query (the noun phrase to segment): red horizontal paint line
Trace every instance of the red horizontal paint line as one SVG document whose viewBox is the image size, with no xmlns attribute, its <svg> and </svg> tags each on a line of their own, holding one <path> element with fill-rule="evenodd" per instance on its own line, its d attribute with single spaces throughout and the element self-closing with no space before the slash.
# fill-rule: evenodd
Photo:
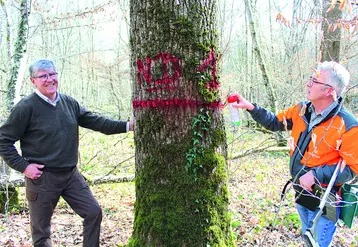
<svg viewBox="0 0 358 247">
<path fill-rule="evenodd" d="M 145 108 L 166 108 L 171 107 L 175 108 L 180 107 L 184 108 L 185 107 L 193 108 L 200 107 L 217 108 L 221 108 L 224 106 L 222 102 L 221 101 L 208 103 L 199 101 L 182 99 L 172 99 L 166 100 L 157 99 L 153 100 L 136 100 L 132 101 L 133 107 L 134 109 Z"/>
<path fill-rule="evenodd" d="M 148 88 L 144 89 L 148 92 L 161 91 L 168 91 L 177 90 L 178 88 L 178 86 L 169 86 L 167 87 L 160 87 L 152 88 Z"/>
</svg>

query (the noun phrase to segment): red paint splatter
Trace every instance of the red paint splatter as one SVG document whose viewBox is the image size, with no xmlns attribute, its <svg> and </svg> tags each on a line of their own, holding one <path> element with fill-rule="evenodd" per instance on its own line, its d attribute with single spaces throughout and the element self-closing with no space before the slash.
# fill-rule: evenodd
<svg viewBox="0 0 358 247">
<path fill-rule="evenodd" d="M 138 82 L 141 88 L 143 85 L 144 87 L 142 77 L 147 85 L 146 91 L 152 91 L 160 89 L 176 89 L 178 84 L 178 79 L 181 75 L 181 69 L 180 60 L 172 55 L 168 53 L 160 53 L 152 58 L 146 57 L 145 65 L 141 59 L 138 59 L 137 64 L 137 72 Z M 160 65 L 163 78 L 153 78 L 152 70 L 155 65 Z M 163 88 L 157 86 L 165 84 L 163 85 L 173 85 L 169 87 L 167 86 Z"/>
<path fill-rule="evenodd" d="M 168 53 L 160 53 L 152 58 L 147 57 L 144 62 L 139 58 L 137 62 L 137 77 L 140 88 L 144 88 L 148 92 L 153 92 L 159 90 L 172 91 L 178 89 L 178 80 L 181 76 L 181 63 L 179 59 Z M 155 108 L 178 107 L 203 107 L 216 108 L 224 106 L 220 101 L 209 103 L 194 100 L 184 99 L 169 99 L 165 100 L 161 99 L 155 99 L 151 100 L 133 100 L 133 109 L 144 108 Z M 212 80 L 204 85 L 210 90 L 216 90 L 220 87 L 220 83 L 217 81 L 216 66 L 216 59 L 214 51 L 211 50 L 208 58 L 200 62 L 200 66 L 194 70 L 202 73 L 209 70 L 211 71 Z M 159 67 L 162 78 L 154 78 L 153 71 L 155 71 L 155 66 Z"/>
<path fill-rule="evenodd" d="M 218 108 L 222 108 L 223 106 L 222 102 L 214 102 L 208 103 L 200 101 L 191 100 L 185 99 L 169 99 L 165 100 L 159 99 L 155 99 L 153 100 L 135 100 L 131 103 L 133 103 L 133 107 L 134 109 L 145 108 L 166 108 L 171 107 L 176 108 L 180 107 L 183 108 L 187 107 L 192 108 L 199 107 Z"/>
<path fill-rule="evenodd" d="M 208 89 L 217 89 L 220 87 L 220 83 L 217 80 L 216 60 L 216 58 L 215 54 L 213 50 L 211 50 L 208 58 L 203 61 L 201 61 L 200 66 L 198 69 L 198 71 L 203 72 L 208 69 L 211 69 L 211 75 L 213 79 L 205 85 Z"/>
</svg>

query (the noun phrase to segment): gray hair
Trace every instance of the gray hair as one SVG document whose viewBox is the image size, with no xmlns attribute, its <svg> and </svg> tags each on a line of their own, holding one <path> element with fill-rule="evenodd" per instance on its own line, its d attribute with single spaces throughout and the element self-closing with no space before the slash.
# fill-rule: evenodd
<svg viewBox="0 0 358 247">
<path fill-rule="evenodd" d="M 29 66 L 29 71 L 30 77 L 35 77 L 36 73 L 40 70 L 47 70 L 51 68 L 53 68 L 56 72 L 56 68 L 53 61 L 45 59 L 40 59 L 31 64 L 30 68 Z"/>
<path fill-rule="evenodd" d="M 329 78 L 331 78 L 326 83 L 330 85 L 334 88 L 336 92 L 338 97 L 342 95 L 342 94 L 346 89 L 349 83 L 350 77 L 350 75 L 346 68 L 340 64 L 336 62 L 332 61 L 324 61 L 318 65 L 317 70 L 321 71 L 325 71 L 329 72 L 330 76 Z"/>
</svg>

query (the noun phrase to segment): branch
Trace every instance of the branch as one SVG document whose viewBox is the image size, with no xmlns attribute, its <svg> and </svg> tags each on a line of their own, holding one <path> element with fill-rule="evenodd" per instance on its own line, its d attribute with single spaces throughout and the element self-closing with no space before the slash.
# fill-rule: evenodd
<svg viewBox="0 0 358 247">
<path fill-rule="evenodd" d="M 247 150 L 242 153 L 237 154 L 230 159 L 233 160 L 248 156 L 252 154 L 264 152 L 264 151 L 269 152 L 289 152 L 289 147 L 276 147 L 277 145 L 276 144 L 272 145 L 260 148 L 255 149 Z M 275 147 L 277 148 L 272 148 Z"/>
<path fill-rule="evenodd" d="M 125 176 L 116 176 L 96 177 L 94 178 L 86 181 L 90 185 L 106 184 L 113 183 L 121 183 L 130 182 L 134 180 L 135 176 L 133 175 L 129 175 Z M 11 188 L 12 187 L 25 187 L 25 181 L 23 177 L 12 181 L 7 181 L 3 179 L 0 179 L 0 189 L 5 188 L 7 183 L 7 187 Z"/>
<path fill-rule="evenodd" d="M 135 176 L 133 175 L 129 175 L 120 177 L 115 176 L 99 177 L 97 177 L 87 181 L 90 185 L 106 184 L 111 183 L 118 183 L 131 182 L 134 180 Z"/>
</svg>

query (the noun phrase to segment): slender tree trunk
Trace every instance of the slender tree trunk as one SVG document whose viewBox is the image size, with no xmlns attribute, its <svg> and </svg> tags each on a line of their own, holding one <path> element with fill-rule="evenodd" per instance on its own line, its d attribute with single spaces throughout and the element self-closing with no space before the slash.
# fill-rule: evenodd
<svg viewBox="0 0 358 247">
<path fill-rule="evenodd" d="M 226 151 L 226 139 L 219 95 L 216 66 L 217 45 L 216 24 L 217 5 L 215 0 L 189 1 L 173 0 L 130 0 L 131 30 L 131 73 L 134 84 L 133 104 L 135 121 L 136 165 L 136 195 L 134 229 L 129 246 L 157 247 L 212 246 L 235 246 L 233 236 L 230 228 L 231 222 L 228 210 L 228 197 Z"/>
<path fill-rule="evenodd" d="M 251 32 L 253 44 L 253 48 L 259 64 L 262 74 L 265 87 L 268 94 L 270 105 L 271 111 L 276 112 L 277 112 L 278 107 L 277 106 L 277 98 L 276 93 L 273 87 L 269 72 L 265 60 L 264 62 L 264 57 L 262 56 L 262 52 L 259 40 L 258 40 L 255 23 L 254 21 L 253 14 L 251 9 L 251 5 L 249 0 L 245 0 L 245 3 L 248 16 L 249 20 L 249 24 Z"/>
<path fill-rule="evenodd" d="M 49 33 L 50 31 L 48 29 L 44 28 L 46 24 L 44 23 L 46 22 L 43 16 L 41 19 L 41 23 L 43 27 L 40 32 L 41 33 L 42 47 L 42 57 L 46 58 L 49 57 L 50 48 L 49 43 Z"/>
<path fill-rule="evenodd" d="M 22 0 L 20 3 L 20 18 L 18 30 L 13 57 L 11 63 L 11 67 L 10 78 L 8 82 L 8 86 L 6 100 L 6 107 L 8 112 L 11 108 L 13 106 L 16 93 L 16 90 L 19 94 L 19 87 L 22 85 L 16 85 L 21 83 L 19 76 L 20 70 L 23 65 L 23 57 L 26 51 L 27 36 L 28 26 L 28 21 L 29 9 L 26 0 Z M 4 197 L 3 198 L 4 192 L 0 192 L 0 205 L 9 205 L 4 208 L 0 207 L 0 211 L 6 213 L 7 210 L 18 205 L 18 193 L 15 188 L 8 188 L 7 181 L 5 179 L 5 186 L 10 196 L 11 193 L 11 199 Z M 1 169 L 5 168 L 5 171 L 0 171 L 10 175 L 11 173 L 10 168 L 6 165 L 2 163 Z M 11 56 L 11 47 L 9 47 L 8 55 Z M 10 31 L 8 26 L 8 37 L 10 40 Z M 12 45 L 9 42 L 8 45 Z M 6 202 L 3 201 L 4 198 Z M 4 8 L 4 5 L 1 6 Z M 10 60 L 12 59 L 10 56 Z"/>
<path fill-rule="evenodd" d="M 249 40 L 250 38 L 248 26 L 249 21 L 248 19 L 248 15 L 245 14 L 244 18 L 245 22 L 245 50 L 246 54 L 245 67 L 244 71 L 247 71 L 247 73 L 244 73 L 244 78 L 245 84 L 247 88 L 247 93 L 246 98 L 247 98 L 252 102 L 254 102 L 254 94 L 253 90 L 252 85 L 249 81 L 253 81 L 253 75 L 252 71 L 253 71 L 252 67 L 253 61 L 252 57 L 253 52 L 250 46 L 249 45 Z M 255 126 L 256 124 L 257 123 L 252 120 L 252 118 L 248 118 L 247 127 Z M 245 13 L 247 13 L 247 7 L 245 4 Z M 249 114 L 245 111 L 243 112 L 247 115 Z"/>
<path fill-rule="evenodd" d="M 257 58 L 262 74 L 265 87 L 268 94 L 270 105 L 270 110 L 276 113 L 278 112 L 278 106 L 276 92 L 273 87 L 273 83 L 270 77 L 270 72 L 269 74 L 268 68 L 264 59 L 261 48 L 259 39 L 257 36 L 256 28 L 251 7 L 249 0 L 245 0 L 245 3 L 248 16 L 253 43 L 253 49 Z M 286 145 L 286 141 L 285 140 L 280 132 L 275 133 L 275 134 L 278 146 L 282 146 Z"/>
<path fill-rule="evenodd" d="M 339 62 L 340 60 L 341 33 L 341 28 L 337 28 L 336 30 L 330 30 L 330 24 L 334 23 L 338 20 L 342 18 L 342 12 L 339 8 L 339 2 L 337 2 L 335 8 L 328 12 L 327 11 L 331 4 L 332 0 L 323 0 L 323 15 L 324 20 L 322 23 L 322 36 L 320 46 L 320 50 L 322 53 L 322 61 L 335 61 Z"/>
<path fill-rule="evenodd" d="M 12 37 L 11 36 L 11 31 L 9 19 L 5 3 L 5 1 L 0 0 L 0 4 L 4 13 L 6 21 L 6 41 L 7 53 L 8 59 L 10 66 L 8 67 L 12 67 L 12 56 L 11 41 Z"/>
<path fill-rule="evenodd" d="M 269 24 L 270 38 L 270 52 L 274 57 L 275 53 L 275 52 L 273 44 L 274 44 L 273 37 L 273 32 L 274 34 L 273 30 L 272 17 L 271 15 L 268 15 L 269 20 Z M 270 12 L 272 9 L 272 5 L 271 1 L 273 0 L 268 0 L 269 8 Z M 275 65 L 274 68 L 276 67 Z"/>
<path fill-rule="evenodd" d="M 17 39 L 16 38 L 15 46 L 13 64 L 10 75 L 10 79 L 8 83 L 7 102 L 7 109 L 10 110 L 14 103 L 16 83 L 17 83 L 18 73 L 20 68 L 21 62 L 23 55 L 26 51 L 27 36 L 28 26 L 28 19 L 29 11 L 27 3 L 27 0 L 21 0 L 20 5 L 21 18 L 19 23 Z"/>
<path fill-rule="evenodd" d="M 221 13 L 220 28 L 220 38 L 221 36 L 220 43 L 220 49 L 223 50 L 224 46 L 224 38 L 223 38 L 225 34 L 224 35 L 225 30 L 226 14 L 227 9 L 226 8 L 226 4 L 227 6 L 226 0 L 221 0 L 223 1 Z"/>
</svg>

